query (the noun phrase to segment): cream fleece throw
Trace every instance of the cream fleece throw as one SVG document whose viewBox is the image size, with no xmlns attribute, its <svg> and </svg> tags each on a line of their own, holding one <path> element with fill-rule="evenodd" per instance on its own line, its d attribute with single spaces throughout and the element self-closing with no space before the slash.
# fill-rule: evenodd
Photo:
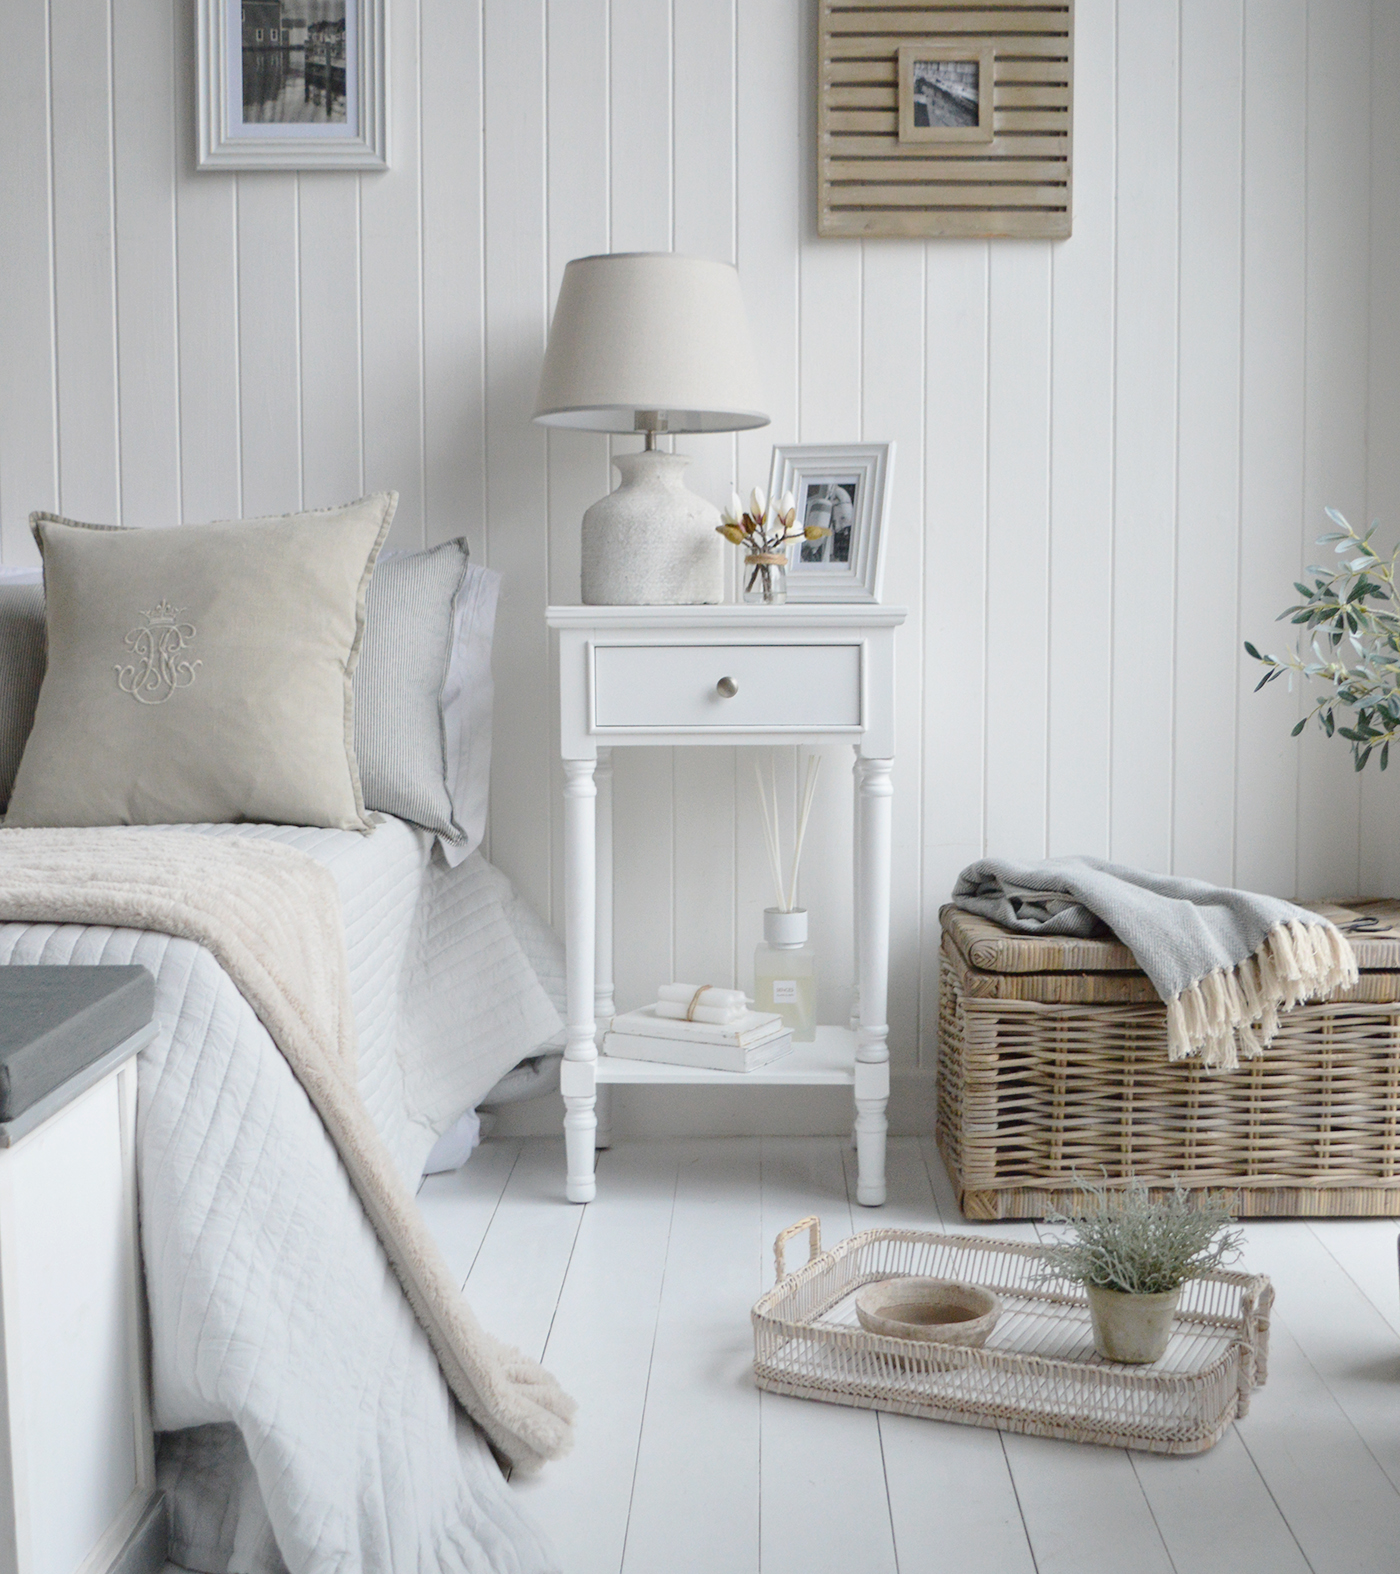
<svg viewBox="0 0 1400 1574">
<path fill-rule="evenodd" d="M 331 871 L 297 849 L 253 838 L 208 838 L 182 832 L 93 829 L 0 829 L 0 921 L 91 924 L 154 931 L 194 941 L 210 951 L 246 998 L 316 1108 L 455 1396 L 502 1456 L 527 1473 L 571 1447 L 574 1403 L 538 1363 L 487 1334 L 475 1320 L 367 1113 L 355 1083 L 356 1044 L 338 889 Z"/>
<path fill-rule="evenodd" d="M 1167 1006 L 1169 1058 L 1174 1061 L 1199 1053 L 1206 1069 L 1236 1069 L 1240 1059 L 1259 1056 L 1277 1033 L 1279 1013 L 1307 1000 L 1323 999 L 1358 980 L 1356 960 L 1345 937 L 1329 921 L 1282 899 L 1146 872 L 1094 859 L 1077 857 L 1034 863 L 988 858 L 969 865 L 958 877 L 953 894 L 954 905 L 1026 934 L 1089 937 L 1106 925 L 1129 949 Z"/>
</svg>

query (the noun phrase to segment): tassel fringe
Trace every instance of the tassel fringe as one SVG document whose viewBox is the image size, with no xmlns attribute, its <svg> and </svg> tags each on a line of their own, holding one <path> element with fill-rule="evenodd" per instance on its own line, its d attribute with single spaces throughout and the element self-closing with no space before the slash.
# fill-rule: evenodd
<svg viewBox="0 0 1400 1574">
<path fill-rule="evenodd" d="M 1216 969 L 1167 1002 L 1169 1058 L 1175 1062 L 1199 1053 L 1206 1070 L 1234 1070 L 1242 1060 L 1260 1056 L 1278 1031 L 1280 1013 L 1306 1001 L 1326 998 L 1358 981 L 1358 968 L 1350 944 L 1334 925 L 1293 921 L 1275 925 L 1255 953 L 1230 970 Z"/>
</svg>

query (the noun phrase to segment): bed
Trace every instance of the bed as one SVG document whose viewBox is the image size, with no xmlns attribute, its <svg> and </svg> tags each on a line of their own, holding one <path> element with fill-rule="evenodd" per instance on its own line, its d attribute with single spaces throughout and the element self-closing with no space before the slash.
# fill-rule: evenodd
<svg viewBox="0 0 1400 1574">
<path fill-rule="evenodd" d="M 138 1164 L 160 1482 L 172 1507 L 172 1560 L 214 1574 L 361 1568 L 532 1574 L 559 1567 L 550 1548 L 515 1502 L 500 1465 L 511 1449 L 492 1446 L 456 1400 L 411 1280 L 368 1213 L 363 1189 L 258 1004 L 205 943 L 155 924 L 0 921 L 0 965 L 141 963 L 155 976 L 157 1038 L 139 1062 Z M 344 977 L 358 1058 L 353 1081 L 399 1183 L 411 1192 L 436 1142 L 511 1069 L 548 1048 L 559 1032 L 563 966 L 557 939 L 477 850 L 484 810 L 480 671 L 461 732 L 442 721 L 448 783 L 476 739 L 475 761 L 461 770 L 447 830 L 376 810 L 367 770 L 360 828 L 251 822 L 128 824 L 123 856 L 207 846 L 214 909 L 227 857 L 258 842 L 286 850 L 283 863 L 329 871 L 344 937 Z M 493 588 L 456 569 L 447 641 L 488 661 Z M 0 697 L 22 662 L 0 619 Z M 0 779 L 10 752 L 28 764 L 26 738 L 0 737 Z M 35 911 L 9 892 L 0 919 L 32 918 Z M 97 877 L 111 833 L 93 831 Z M 171 694 L 180 690 L 178 662 L 162 669 Z M 8 847 L 51 833 L 12 830 Z M 467 681 L 448 668 L 439 689 Z M 520 1358 L 520 1381 L 541 1381 Z"/>
</svg>

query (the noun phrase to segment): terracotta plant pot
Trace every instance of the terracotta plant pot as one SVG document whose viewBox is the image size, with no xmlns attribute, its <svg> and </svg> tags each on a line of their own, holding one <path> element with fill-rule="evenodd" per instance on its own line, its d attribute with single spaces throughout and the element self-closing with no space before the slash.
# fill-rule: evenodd
<svg viewBox="0 0 1400 1574">
<path fill-rule="evenodd" d="M 870 1284 L 857 1294 L 855 1305 L 859 1322 L 869 1332 L 890 1337 L 981 1348 L 1001 1314 L 1001 1302 L 987 1289 L 959 1281 L 921 1277 L 901 1277 Z"/>
<path fill-rule="evenodd" d="M 1150 1364 L 1160 1359 L 1169 1341 L 1181 1290 L 1152 1294 L 1134 1294 L 1093 1286 L 1085 1286 L 1091 1314 L 1095 1349 L 1104 1359 L 1125 1364 Z"/>
</svg>

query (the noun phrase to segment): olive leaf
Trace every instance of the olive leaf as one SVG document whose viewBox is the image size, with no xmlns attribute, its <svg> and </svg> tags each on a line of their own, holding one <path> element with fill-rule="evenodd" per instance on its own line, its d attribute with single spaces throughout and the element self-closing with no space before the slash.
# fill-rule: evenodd
<svg viewBox="0 0 1400 1574">
<path fill-rule="evenodd" d="M 1308 565 L 1313 584 L 1293 583 L 1301 599 L 1279 614 L 1278 621 L 1287 621 L 1301 630 L 1292 653 L 1281 658 L 1260 651 L 1251 641 L 1244 641 L 1245 654 L 1266 668 L 1254 692 L 1285 674 L 1322 685 L 1326 691 L 1291 731 L 1297 737 L 1313 719 L 1328 738 L 1337 733 L 1350 742 L 1355 770 L 1361 771 L 1379 746 L 1380 769 L 1387 769 L 1390 743 L 1400 736 L 1400 600 L 1396 580 L 1400 546 L 1385 560 L 1370 546 L 1378 521 L 1360 536 L 1339 511 L 1329 507 L 1324 511 L 1337 529 L 1318 537 L 1318 546 L 1330 545 L 1339 561 L 1333 569 Z M 1350 725 L 1338 725 L 1335 710 L 1354 716 Z M 1344 643 L 1351 655 L 1342 659 Z"/>
</svg>

